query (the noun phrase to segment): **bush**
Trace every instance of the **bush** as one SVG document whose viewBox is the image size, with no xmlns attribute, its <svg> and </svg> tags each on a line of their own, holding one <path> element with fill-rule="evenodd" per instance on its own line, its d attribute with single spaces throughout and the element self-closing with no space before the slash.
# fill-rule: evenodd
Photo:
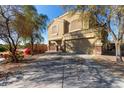
<svg viewBox="0 0 124 93">
<path fill-rule="evenodd" d="M 29 48 L 25 48 L 24 53 L 27 55 L 31 54 L 31 49 Z"/>
<path fill-rule="evenodd" d="M 17 51 L 16 54 L 16 56 L 18 60 L 19 61 L 23 60 L 24 56 L 22 51 Z M 8 59 L 10 61 L 12 61 L 12 53 L 10 53 Z"/>
<path fill-rule="evenodd" d="M 21 51 L 17 51 L 17 54 L 16 52 L 18 60 L 22 60 L 24 57 L 24 53 Z"/>
<path fill-rule="evenodd" d="M 5 47 L 1 46 L 0 47 L 0 52 L 3 52 L 7 50 Z"/>
</svg>

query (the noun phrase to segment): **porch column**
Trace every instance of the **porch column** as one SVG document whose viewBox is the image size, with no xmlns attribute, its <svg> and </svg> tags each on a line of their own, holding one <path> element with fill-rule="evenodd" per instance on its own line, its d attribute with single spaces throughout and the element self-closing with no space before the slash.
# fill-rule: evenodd
<svg viewBox="0 0 124 93">
<path fill-rule="evenodd" d="M 97 42 L 95 44 L 94 54 L 99 55 L 103 54 L 102 53 L 103 44 L 102 44 L 101 40 L 97 40 Z"/>
<path fill-rule="evenodd" d="M 65 39 L 63 37 L 62 41 L 61 48 L 63 52 L 66 52 L 65 43 Z"/>
<path fill-rule="evenodd" d="M 50 41 L 48 41 L 48 45 L 47 48 L 48 46 L 48 51 L 50 51 Z"/>
</svg>

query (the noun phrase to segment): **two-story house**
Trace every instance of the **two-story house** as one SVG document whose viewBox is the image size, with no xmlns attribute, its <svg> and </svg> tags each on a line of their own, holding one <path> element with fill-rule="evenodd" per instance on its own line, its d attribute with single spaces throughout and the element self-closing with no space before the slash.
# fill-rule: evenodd
<svg viewBox="0 0 124 93">
<path fill-rule="evenodd" d="M 67 12 L 68 13 L 66 13 L 62 15 L 57 18 L 54 19 L 48 26 L 48 45 L 49 51 L 62 51 L 74 53 L 92 53 L 101 54 L 102 52 L 102 43 L 100 38 L 97 37 L 99 36 L 95 34 L 100 30 L 104 30 L 102 28 L 98 28 L 97 22 L 96 22 L 92 16 L 87 14 L 88 13 L 84 13 L 83 16 L 80 16 L 80 13 L 77 13 L 73 15 L 69 15 L 71 14 Z M 82 17 L 82 21 L 81 19 L 80 17 Z"/>
</svg>

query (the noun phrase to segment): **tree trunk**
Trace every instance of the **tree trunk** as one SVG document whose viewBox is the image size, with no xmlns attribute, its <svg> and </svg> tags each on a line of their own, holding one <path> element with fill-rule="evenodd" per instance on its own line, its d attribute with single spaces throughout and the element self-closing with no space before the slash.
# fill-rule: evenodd
<svg viewBox="0 0 124 93">
<path fill-rule="evenodd" d="M 10 44 L 9 50 L 11 53 L 10 59 L 11 57 L 11 62 L 17 63 L 18 62 L 18 58 L 16 52 L 16 47 L 14 50 L 13 48 Z"/>
<path fill-rule="evenodd" d="M 11 57 L 11 61 L 15 63 L 19 62 L 18 61 L 17 52 L 16 54 L 17 50 L 16 52 L 16 46 L 15 48 L 13 47 L 14 48 L 10 47 L 11 56 L 9 57 Z"/>
<path fill-rule="evenodd" d="M 34 50 L 33 52 L 34 46 L 33 37 L 31 37 L 31 55 L 33 55 L 33 54 Z"/>
<path fill-rule="evenodd" d="M 116 62 L 123 62 L 121 54 L 121 43 L 117 41 L 115 43 L 116 55 Z"/>
<path fill-rule="evenodd" d="M 17 56 L 16 51 L 13 51 L 12 54 L 12 61 L 16 63 L 18 62 L 18 60 Z"/>
</svg>

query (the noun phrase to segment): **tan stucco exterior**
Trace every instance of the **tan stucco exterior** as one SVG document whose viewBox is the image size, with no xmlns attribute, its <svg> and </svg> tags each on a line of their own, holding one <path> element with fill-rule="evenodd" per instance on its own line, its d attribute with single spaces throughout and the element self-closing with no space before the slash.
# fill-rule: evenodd
<svg viewBox="0 0 124 93">
<path fill-rule="evenodd" d="M 96 45 L 102 46 L 101 42 L 96 36 L 95 32 L 98 32 L 96 31 L 101 30 L 96 26 L 96 22 L 93 20 L 91 16 L 85 14 L 87 13 L 84 13 L 84 15 L 81 20 L 81 18 L 80 13 L 77 13 L 73 15 L 70 15 L 70 13 L 65 13 L 64 15 L 60 16 L 52 21 L 48 26 L 48 36 L 49 46 L 49 50 L 59 51 L 60 50 L 67 52 L 75 52 L 86 53 L 90 52 L 94 53 Z M 96 52 L 100 52 L 102 51 L 98 51 Z M 90 22 L 93 21 L 95 22 Z M 99 41 L 99 45 L 98 43 Z"/>
</svg>

